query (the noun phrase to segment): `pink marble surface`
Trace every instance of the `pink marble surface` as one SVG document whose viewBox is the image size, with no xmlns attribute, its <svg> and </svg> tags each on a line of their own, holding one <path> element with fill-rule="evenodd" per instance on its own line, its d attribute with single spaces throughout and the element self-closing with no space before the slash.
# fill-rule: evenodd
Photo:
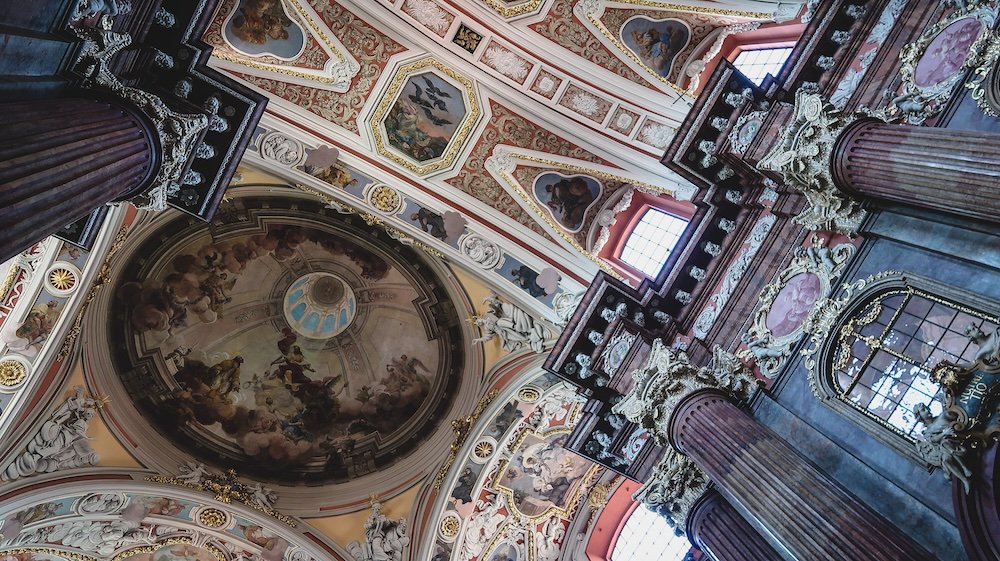
<svg viewBox="0 0 1000 561">
<path fill-rule="evenodd" d="M 819 299 L 821 290 L 820 280 L 814 273 L 800 273 L 790 279 L 777 295 L 765 320 L 765 325 L 775 338 L 787 336 L 796 330 L 806 318 L 815 302 Z"/>
<path fill-rule="evenodd" d="M 921 87 L 930 87 L 945 81 L 961 69 L 967 57 L 970 48 L 979 35 L 983 27 L 980 21 L 971 17 L 957 20 L 940 32 L 930 43 L 914 69 L 914 83 Z"/>
</svg>

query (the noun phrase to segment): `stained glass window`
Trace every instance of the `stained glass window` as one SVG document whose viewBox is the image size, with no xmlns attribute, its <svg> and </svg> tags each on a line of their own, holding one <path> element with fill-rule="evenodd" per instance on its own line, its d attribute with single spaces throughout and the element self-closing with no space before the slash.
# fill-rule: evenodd
<svg viewBox="0 0 1000 561">
<path fill-rule="evenodd" d="M 979 348 L 964 332 L 973 325 L 987 334 L 997 330 L 997 323 L 989 316 L 911 287 L 901 287 L 880 294 L 849 319 L 839 337 L 833 356 L 833 380 L 840 398 L 911 440 L 923 430 L 912 411 L 916 404 L 927 404 L 934 416 L 942 411 L 940 388 L 931 378 L 931 369 L 943 360 L 955 363 L 971 362 Z"/>
<path fill-rule="evenodd" d="M 791 46 L 790 47 L 768 48 L 750 50 L 744 50 L 739 53 L 733 62 L 734 66 L 756 84 L 761 85 L 766 75 L 775 75 L 779 72 L 792 50 Z"/>
<path fill-rule="evenodd" d="M 687 225 L 687 221 L 676 217 L 654 208 L 650 208 L 644 214 L 627 239 L 619 259 L 650 277 L 655 277 L 660 271 L 678 240 Z"/>
<path fill-rule="evenodd" d="M 692 547 L 685 536 L 678 536 L 662 517 L 640 505 L 629 517 L 616 540 L 609 561 L 681 561 Z"/>
</svg>

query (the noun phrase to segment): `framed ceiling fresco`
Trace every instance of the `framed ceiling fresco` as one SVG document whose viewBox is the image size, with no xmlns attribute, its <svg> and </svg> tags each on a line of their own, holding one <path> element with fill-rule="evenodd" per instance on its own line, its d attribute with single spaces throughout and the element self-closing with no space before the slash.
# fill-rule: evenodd
<svg viewBox="0 0 1000 561">
<path fill-rule="evenodd" d="M 124 268 L 115 293 L 109 339 L 122 383 L 140 412 L 178 447 L 204 461 L 262 479 L 287 484 L 343 481 L 374 471 L 402 457 L 429 433 L 428 427 L 447 407 L 464 361 L 460 321 L 440 281 L 415 250 L 370 229 L 356 216 L 330 214 L 320 203 L 298 199 L 236 197 L 233 207 L 210 227 L 180 219 L 168 223 L 134 254 L 140 256 Z"/>
<path fill-rule="evenodd" d="M 535 197 L 558 224 L 570 232 L 578 232 L 583 226 L 588 212 L 599 200 L 603 191 L 603 185 L 596 179 L 587 175 L 568 175 L 553 171 L 538 175 L 534 180 L 532 191 Z"/>
<path fill-rule="evenodd" d="M 655 74 L 663 78 L 670 77 L 678 54 L 689 44 L 691 32 L 687 24 L 677 19 L 653 19 L 647 16 L 635 16 L 628 20 L 620 29 L 620 38 L 624 46 L 634 54 L 645 67 Z"/>
<path fill-rule="evenodd" d="M 417 174 L 422 175 L 450 167 L 480 115 L 479 103 L 472 81 L 434 59 L 425 59 L 400 67 L 371 118 L 370 123 L 377 152 Z"/>
<path fill-rule="evenodd" d="M 223 37 L 237 50 L 251 56 L 270 55 L 283 60 L 293 60 L 299 57 L 306 45 L 306 30 L 292 18 L 280 0 L 239 0 L 223 25 Z"/>
</svg>

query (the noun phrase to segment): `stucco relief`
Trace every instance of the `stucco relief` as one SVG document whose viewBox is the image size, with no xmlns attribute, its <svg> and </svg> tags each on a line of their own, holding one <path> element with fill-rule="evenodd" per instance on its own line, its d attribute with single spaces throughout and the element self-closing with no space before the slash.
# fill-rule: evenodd
<svg viewBox="0 0 1000 561">
<path fill-rule="evenodd" d="M 815 237 L 810 245 L 796 249 L 792 263 L 779 273 L 773 282 L 764 287 L 760 294 L 761 306 L 753 317 L 753 323 L 744 337 L 747 355 L 753 358 L 763 375 L 769 377 L 776 374 L 796 341 L 801 337 L 805 321 L 819 301 L 829 295 L 833 283 L 853 256 L 855 249 L 852 244 L 844 243 L 828 247 L 822 239 Z"/>
<path fill-rule="evenodd" d="M 553 241 L 530 212 L 524 209 L 485 169 L 486 160 L 491 156 L 495 146 L 501 143 L 596 163 L 607 164 L 605 160 L 563 138 L 556 133 L 530 121 L 497 102 L 491 99 L 489 122 L 477 140 L 475 145 L 464 162 L 461 173 L 447 180 L 448 184 L 477 198 L 537 233 Z"/>
</svg>

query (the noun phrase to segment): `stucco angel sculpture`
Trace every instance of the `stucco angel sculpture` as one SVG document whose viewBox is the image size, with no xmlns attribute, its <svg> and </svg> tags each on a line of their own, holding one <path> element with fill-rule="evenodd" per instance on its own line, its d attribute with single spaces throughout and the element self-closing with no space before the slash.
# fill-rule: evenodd
<svg viewBox="0 0 1000 561">
<path fill-rule="evenodd" d="M 474 340 L 483 344 L 498 336 L 503 348 L 508 351 L 513 352 L 525 347 L 535 352 L 541 353 L 549 333 L 545 327 L 536 321 L 526 312 L 513 304 L 501 301 L 495 292 L 483 300 L 488 308 L 486 312 L 474 318 L 475 324 L 481 328 L 483 336 Z"/>
<path fill-rule="evenodd" d="M 956 477 L 962 484 L 966 493 L 970 490 L 972 471 L 965 463 L 964 457 L 967 453 L 968 449 L 957 436 L 954 426 L 957 414 L 947 410 L 936 416 L 932 414 L 929 407 L 924 404 L 918 404 L 913 409 L 914 414 L 925 426 L 922 439 L 917 440 L 916 448 L 921 457 L 930 465 L 942 468 L 944 474 L 947 478 Z"/>
<path fill-rule="evenodd" d="M 406 534 L 406 519 L 391 520 L 381 512 L 381 504 L 374 500 L 371 505 L 372 511 L 365 523 L 365 543 L 351 542 L 346 549 L 359 561 L 401 561 L 404 547 L 409 544 L 409 538 Z"/>
</svg>

